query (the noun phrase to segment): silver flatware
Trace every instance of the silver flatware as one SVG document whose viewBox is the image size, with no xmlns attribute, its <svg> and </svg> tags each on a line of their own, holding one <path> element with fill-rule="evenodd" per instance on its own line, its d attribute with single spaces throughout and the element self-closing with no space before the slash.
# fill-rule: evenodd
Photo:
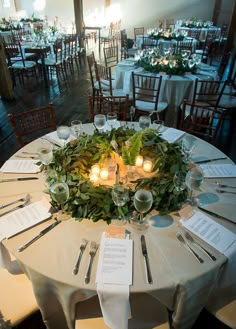
<svg viewBox="0 0 236 329">
<path fill-rule="evenodd" d="M 40 179 L 37 177 L 22 177 L 18 178 L 10 178 L 0 179 L 0 183 L 5 182 L 11 182 L 20 181 L 35 180 Z"/>
<path fill-rule="evenodd" d="M 219 182 L 217 182 L 215 183 L 219 186 L 217 187 L 224 188 L 228 188 L 226 187 L 231 188 L 236 188 L 235 184 L 233 187 L 233 185 L 223 184 Z"/>
<path fill-rule="evenodd" d="M 19 202 L 25 202 L 29 201 L 30 197 L 30 196 L 28 193 L 26 196 L 15 200 L 8 203 L 7 203 L 0 205 L 0 209 L 2 209 L 9 206 Z"/>
<path fill-rule="evenodd" d="M 85 282 L 87 285 L 90 281 L 91 271 L 94 258 L 96 254 L 97 250 L 99 246 L 96 242 L 92 241 L 90 246 L 90 250 L 89 252 L 90 258 L 87 270 L 85 277 Z"/>
<path fill-rule="evenodd" d="M 14 211 L 19 209 L 23 208 L 29 204 L 30 198 L 27 200 L 22 204 L 8 210 L 0 214 L 0 218 L 1 217 Z"/>
<path fill-rule="evenodd" d="M 232 191 L 228 191 L 219 189 L 216 189 L 216 192 L 219 193 L 225 193 L 232 194 L 236 194 L 236 192 Z"/>
<path fill-rule="evenodd" d="M 61 222 L 60 220 L 56 220 L 56 222 L 55 222 L 44 229 L 37 234 L 37 235 L 27 242 L 20 247 L 19 247 L 17 251 L 20 252 L 21 252 L 31 245 L 33 243 L 43 236 L 44 235 L 55 227 Z"/>
<path fill-rule="evenodd" d="M 20 153 L 25 154 L 33 155 L 37 156 L 39 154 L 35 152 L 31 152 L 23 151 Z"/>
<path fill-rule="evenodd" d="M 201 160 L 193 161 L 196 163 L 201 164 L 215 161 L 220 160 L 224 160 L 228 158 L 226 157 L 220 157 L 218 158 L 209 159 Z"/>
<path fill-rule="evenodd" d="M 80 245 L 80 252 L 75 265 L 73 270 L 73 274 L 75 275 L 77 274 L 79 270 L 79 266 L 82 258 L 83 253 L 88 243 L 88 240 L 86 239 L 82 239 L 82 241 Z"/>
<path fill-rule="evenodd" d="M 23 156 L 19 155 L 18 155 L 13 156 L 17 158 L 30 159 L 38 159 L 38 157 L 36 156 L 29 156 L 25 155 L 27 156 L 21 155 Z"/>
<path fill-rule="evenodd" d="M 187 239 L 192 243 L 200 247 L 208 256 L 209 257 L 214 261 L 216 261 L 216 257 L 213 255 L 198 242 L 189 234 L 190 233 L 185 231 L 184 234 Z"/>
<path fill-rule="evenodd" d="M 182 235 L 178 232 L 177 231 L 176 236 L 177 238 L 182 245 L 201 263 L 204 263 L 204 260 L 193 250 L 185 240 Z"/>
<path fill-rule="evenodd" d="M 152 282 L 152 275 L 151 273 L 149 259 L 146 245 L 145 236 L 143 235 L 141 235 L 141 243 L 142 253 L 144 257 L 146 269 L 147 276 L 147 280 L 149 284 L 152 284 L 153 280 Z"/>
</svg>

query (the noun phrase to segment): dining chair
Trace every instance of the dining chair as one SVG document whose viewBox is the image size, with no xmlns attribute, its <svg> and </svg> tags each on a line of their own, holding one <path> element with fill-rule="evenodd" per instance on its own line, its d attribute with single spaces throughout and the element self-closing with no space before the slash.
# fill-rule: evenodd
<svg viewBox="0 0 236 329">
<path fill-rule="evenodd" d="M 5 269 L 0 268 L 0 324 L 0 328 L 11 328 L 21 324 L 28 317 L 32 314 L 39 310 L 33 291 L 33 289 L 30 281 L 25 274 L 12 274 Z"/>
<path fill-rule="evenodd" d="M 139 294 L 131 295 L 130 298 L 131 312 L 132 318 L 128 320 L 128 329 L 170 329 L 170 327 L 167 309 L 156 299 L 150 295 L 142 293 L 137 293 Z M 105 323 L 104 319 L 103 319 L 98 297 L 96 296 L 77 304 L 76 313 L 75 329 L 89 329 L 93 328 L 106 329 L 110 329 Z"/>
<path fill-rule="evenodd" d="M 139 116 L 144 114 L 148 115 L 152 117 L 154 114 L 158 117 L 159 115 L 163 117 L 164 113 L 168 106 L 168 102 L 163 102 L 159 101 L 162 81 L 162 76 L 155 75 L 151 75 L 139 74 L 132 71 L 132 81 L 133 101 L 133 105 L 135 109 L 135 117 L 139 117 Z"/>
<path fill-rule="evenodd" d="M 144 27 L 136 27 L 138 28 L 134 28 L 134 41 L 136 45 L 136 40 L 137 36 L 144 36 Z"/>
<path fill-rule="evenodd" d="M 129 96 L 128 94 L 124 96 L 104 96 L 100 95 L 93 97 L 90 94 L 88 97 L 89 106 L 90 114 L 90 119 L 92 123 L 94 120 L 94 116 L 97 114 L 106 114 L 109 112 L 116 112 L 119 120 L 123 121 L 127 121 L 128 109 L 130 104 L 129 100 Z"/>
<path fill-rule="evenodd" d="M 175 53 L 181 53 L 181 52 L 186 50 L 190 52 L 190 55 L 193 51 L 193 39 L 185 39 L 181 41 L 177 41 L 177 43 L 175 47 Z"/>
<path fill-rule="evenodd" d="M 142 48 L 143 50 L 145 49 L 154 48 L 158 47 L 158 44 L 159 40 L 150 38 L 150 37 L 143 36 L 142 44 Z"/>
<path fill-rule="evenodd" d="M 112 47 L 107 47 L 103 48 L 104 53 L 104 57 L 105 65 L 106 67 L 110 67 L 112 68 L 116 67 L 117 63 L 118 63 L 119 55 L 118 46 L 110 46 Z"/>
<path fill-rule="evenodd" d="M 214 144 L 218 133 L 220 128 L 222 124 L 226 113 L 224 109 L 218 109 L 214 107 L 207 107 L 203 105 L 199 104 L 191 103 L 185 100 L 184 100 L 183 104 L 183 108 L 181 112 L 180 124 L 179 129 L 184 131 L 190 134 L 192 134 L 203 139 L 212 144 Z"/>
<path fill-rule="evenodd" d="M 20 146 L 21 147 L 41 136 L 51 131 L 56 130 L 56 125 L 54 112 L 54 108 L 52 103 L 50 103 L 46 106 L 42 107 L 33 109 L 16 114 L 7 114 L 10 121 L 17 140 Z"/>
<path fill-rule="evenodd" d="M 88 55 L 86 56 L 87 60 L 87 62 L 89 70 L 90 80 L 92 88 L 92 92 L 93 98 L 96 95 L 98 95 L 100 90 L 98 81 L 96 77 L 96 70 L 95 65 L 96 61 L 94 52 L 93 51 Z"/>
<path fill-rule="evenodd" d="M 216 308 L 209 303 L 206 307 L 207 311 L 209 312 L 222 323 L 226 325 L 227 327 L 232 328 L 236 328 L 236 311 L 235 313 L 236 307 L 236 300 L 232 300 L 232 301 L 225 305 L 219 308 Z"/>
<path fill-rule="evenodd" d="M 129 42 L 126 31 L 124 30 L 123 29 L 120 33 L 120 46 L 121 56 L 121 60 L 124 59 L 131 57 L 134 57 L 137 50 L 137 48 L 131 47 L 129 47 Z M 133 43 L 133 40 L 130 39 L 132 43 Z"/>
</svg>

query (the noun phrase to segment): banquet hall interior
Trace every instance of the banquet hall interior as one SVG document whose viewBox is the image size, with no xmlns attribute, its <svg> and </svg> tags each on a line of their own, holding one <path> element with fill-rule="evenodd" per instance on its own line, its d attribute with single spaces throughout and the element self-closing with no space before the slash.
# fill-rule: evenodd
<svg viewBox="0 0 236 329">
<path fill-rule="evenodd" d="M 7 38 L 9 31 L 6 25 L 6 21 L 11 23 L 11 26 L 23 25 L 32 27 L 35 23 L 34 31 L 38 31 L 36 22 L 47 28 L 53 37 L 76 34 L 79 41 L 79 51 L 77 60 L 70 60 L 61 68 L 44 73 L 41 60 L 37 54 L 32 54 L 31 61 L 36 61 L 37 71 L 36 76 L 27 76 L 22 79 L 17 75 L 18 71 L 12 74 L 6 63 L 7 54 L 4 55 L 4 68 L 2 59 L 4 49 L 0 47 L 0 167 L 20 148 L 7 114 L 17 114 L 52 103 L 54 107 L 56 125 L 71 125 L 72 120 L 81 120 L 83 124 L 91 122 L 89 107 L 88 96 L 93 94 L 92 83 L 87 56 L 93 54 L 97 62 L 105 65 L 104 49 L 110 45 L 117 45 L 119 61 L 125 58 L 133 58 L 133 53 L 129 56 L 130 49 L 135 51 L 136 43 L 134 32 L 136 28 L 143 28 L 146 33 L 153 29 L 176 28 L 176 26 L 188 27 L 192 24 L 202 24 L 206 22 L 207 29 L 213 25 L 218 28 L 219 33 L 215 39 L 212 51 L 207 53 L 205 60 L 206 64 L 214 65 L 214 72 L 221 72 L 221 80 L 227 80 L 224 93 L 227 100 L 225 115 L 215 140 L 214 145 L 236 163 L 236 57 L 236 0 L 150 0 L 146 2 L 141 0 L 83 0 L 36 0 L 32 1 L 22 0 L 2 0 L 0 4 L 0 38 Z M 203 309 L 192 329 L 208 328 L 213 329 L 228 329 L 229 327 L 222 323 L 205 309 Z M 41 329 L 46 328 L 42 321 L 40 313 L 38 310 L 15 328 L 22 329 Z M 127 40 L 133 44 L 133 48 L 127 48 L 124 56 L 120 30 L 125 30 Z M 214 58 L 214 52 L 218 53 L 218 48 L 213 48 L 220 43 L 220 60 Z M 200 46 L 201 42 L 197 41 L 196 54 L 198 49 L 201 55 L 205 49 Z M 223 63 L 222 57 L 228 53 L 227 62 Z M 115 26 L 113 35 L 111 31 L 111 26 Z M 180 112 L 180 103 L 176 108 Z M 170 105 L 166 111 L 171 111 Z M 172 126 L 166 121 L 166 126 Z M 178 122 L 175 128 L 180 127 Z M 46 54 L 44 59 L 46 64 Z"/>
</svg>

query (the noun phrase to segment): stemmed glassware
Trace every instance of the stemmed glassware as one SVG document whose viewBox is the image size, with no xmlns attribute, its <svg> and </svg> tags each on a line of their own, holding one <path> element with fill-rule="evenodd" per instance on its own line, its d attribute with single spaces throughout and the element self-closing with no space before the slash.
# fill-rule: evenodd
<svg viewBox="0 0 236 329">
<path fill-rule="evenodd" d="M 198 199 L 194 197 L 193 196 L 193 191 L 199 188 L 201 185 L 204 179 L 204 175 L 202 169 L 198 166 L 196 166 L 190 169 L 187 173 L 185 180 L 186 185 L 189 191 L 189 195 L 187 200 L 186 202 L 191 205 L 193 205 L 193 206 L 198 204 Z"/>
<path fill-rule="evenodd" d="M 164 121 L 159 119 L 155 120 L 154 120 L 152 124 L 154 129 L 159 133 L 161 133 L 162 130 L 164 126 Z"/>
<path fill-rule="evenodd" d="M 70 130 L 69 126 L 61 125 L 63 126 L 58 126 L 57 128 L 57 132 L 58 138 L 62 140 L 63 141 L 65 142 L 63 144 L 65 145 L 70 136 Z"/>
<path fill-rule="evenodd" d="M 108 112 L 107 115 L 107 122 L 111 127 L 111 129 L 113 129 L 116 123 L 117 119 L 117 113 L 115 112 Z"/>
<path fill-rule="evenodd" d="M 104 128 L 106 124 L 106 116 L 103 114 L 96 114 L 94 117 L 94 123 L 95 127 L 100 131 L 98 132 L 102 132 L 102 131 Z"/>
<path fill-rule="evenodd" d="M 183 191 L 186 187 L 185 178 L 186 180 L 186 173 L 181 171 L 177 172 L 176 172 L 173 179 L 174 185 L 177 192 L 179 192 Z"/>
<path fill-rule="evenodd" d="M 118 208 L 119 217 L 119 221 L 118 223 L 121 224 L 121 225 L 126 223 L 126 221 L 122 212 L 121 207 L 125 205 L 129 199 L 129 193 L 128 191 L 123 185 L 119 184 L 115 184 L 112 189 L 112 199 L 115 204 Z M 117 223 L 117 221 L 115 222 Z"/>
<path fill-rule="evenodd" d="M 39 159 L 40 160 L 42 164 L 47 165 L 51 163 L 53 159 L 53 145 L 49 142 L 45 140 L 41 140 L 40 145 L 37 151 Z"/>
<path fill-rule="evenodd" d="M 136 191 L 134 195 L 134 205 L 135 209 L 139 212 L 139 218 L 132 218 L 132 223 L 133 221 L 134 225 L 140 229 L 144 229 L 148 226 L 147 217 L 144 217 L 144 213 L 146 213 L 151 209 L 153 202 L 153 197 L 151 192 L 147 190 L 143 189 L 140 189 Z"/>
<path fill-rule="evenodd" d="M 151 118 L 148 116 L 140 116 L 139 121 L 139 125 L 141 129 L 149 128 L 151 123 Z"/>
<path fill-rule="evenodd" d="M 82 128 L 82 121 L 78 120 L 74 120 L 72 121 L 71 122 L 71 129 L 76 138 L 77 140 L 80 134 L 81 134 Z"/>
<path fill-rule="evenodd" d="M 69 217 L 63 216 L 63 210 L 62 210 L 66 202 L 69 198 L 69 189 L 68 185 L 64 182 L 56 182 L 50 186 L 50 194 L 53 200 L 58 206 L 60 219 L 63 220 L 67 219 Z"/>
<path fill-rule="evenodd" d="M 195 137 L 194 137 L 190 135 L 186 135 L 183 137 L 182 144 L 182 149 L 187 161 L 189 160 L 193 153 L 193 151 L 195 147 L 195 141 L 196 141 Z"/>
</svg>

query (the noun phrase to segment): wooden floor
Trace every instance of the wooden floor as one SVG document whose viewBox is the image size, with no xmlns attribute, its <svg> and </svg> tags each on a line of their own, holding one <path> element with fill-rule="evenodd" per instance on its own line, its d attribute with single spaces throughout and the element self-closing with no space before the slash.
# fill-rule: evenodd
<svg viewBox="0 0 236 329">
<path fill-rule="evenodd" d="M 80 67 L 74 67 L 74 72 L 69 74 L 67 80 L 58 82 L 56 78 L 49 82 L 49 88 L 45 88 L 43 81 L 37 83 L 32 80 L 26 82 L 25 86 L 17 85 L 14 90 L 14 100 L 10 101 L 5 101 L 0 99 L 0 164 L 2 164 L 12 155 L 17 151 L 18 146 L 7 116 L 8 113 L 16 113 L 37 107 L 43 106 L 50 102 L 54 102 L 56 121 L 57 125 L 61 124 L 70 125 L 71 120 L 78 119 L 84 123 L 89 122 L 88 96 L 91 92 L 89 75 L 86 61 L 81 63 Z M 226 120 L 217 139 L 216 146 L 224 152 L 236 163 L 236 114 Z M 227 327 L 223 325 L 212 316 L 208 312 L 204 310 L 200 315 L 193 329 L 226 329 Z M 21 329 L 45 329 L 40 313 L 37 312 L 17 328 Z M 87 53 L 95 49 L 93 44 L 90 44 Z"/>
</svg>

